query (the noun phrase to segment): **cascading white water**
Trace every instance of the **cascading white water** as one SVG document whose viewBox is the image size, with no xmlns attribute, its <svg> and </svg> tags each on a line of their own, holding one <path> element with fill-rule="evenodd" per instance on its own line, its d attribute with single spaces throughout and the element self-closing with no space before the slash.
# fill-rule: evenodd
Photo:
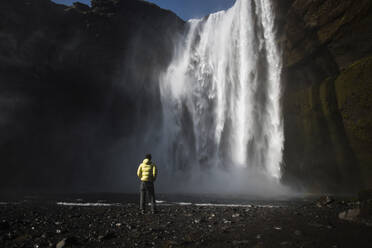
<svg viewBox="0 0 372 248">
<path fill-rule="evenodd" d="M 178 47 L 176 55 L 169 67 L 162 77 L 160 87 L 163 107 L 165 144 L 168 148 L 169 164 L 176 170 L 186 170 L 191 167 L 200 168 L 204 171 L 213 168 L 222 168 L 226 170 L 237 168 L 248 173 L 252 170 L 259 170 L 273 178 L 280 178 L 280 166 L 282 161 L 283 133 L 280 104 L 280 94 L 281 56 L 275 38 L 273 8 L 270 0 L 238 0 L 231 9 L 212 14 L 203 19 L 188 21 L 189 28 L 185 38 Z"/>
</svg>

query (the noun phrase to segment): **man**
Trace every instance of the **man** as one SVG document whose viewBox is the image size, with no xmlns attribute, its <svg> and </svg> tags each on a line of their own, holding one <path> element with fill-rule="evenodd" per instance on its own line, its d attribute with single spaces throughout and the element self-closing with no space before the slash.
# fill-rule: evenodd
<svg viewBox="0 0 372 248">
<path fill-rule="evenodd" d="M 153 215 L 156 211 L 155 195 L 154 190 L 154 181 L 156 180 L 157 174 L 157 170 L 156 165 L 150 160 L 152 159 L 151 154 L 147 154 L 144 159 L 142 163 L 138 166 L 137 174 L 141 181 L 140 192 L 140 209 L 143 214 L 145 211 L 145 201 L 146 193 L 149 197 L 149 199 L 151 203 L 151 208 Z"/>
</svg>

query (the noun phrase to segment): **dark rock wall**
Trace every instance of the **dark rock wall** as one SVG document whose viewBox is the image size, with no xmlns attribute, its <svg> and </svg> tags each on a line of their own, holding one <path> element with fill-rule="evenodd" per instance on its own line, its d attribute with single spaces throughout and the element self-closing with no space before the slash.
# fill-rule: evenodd
<svg viewBox="0 0 372 248">
<path fill-rule="evenodd" d="M 372 45 L 372 2 L 368 0 L 355 1 L 349 0 L 297 0 L 293 1 L 285 1 L 289 8 L 281 8 L 280 15 L 282 21 L 280 30 L 284 61 L 284 71 L 283 75 L 284 89 L 283 103 L 285 134 L 284 169 L 284 181 L 290 184 L 309 189 L 314 192 L 323 191 L 343 192 L 352 191 L 365 187 L 372 187 L 372 159 L 371 154 L 372 148 L 371 97 Z"/>
<path fill-rule="evenodd" d="M 0 5 L 0 99 L 1 116 L 0 123 L 0 153 L 1 159 L 0 190 L 12 189 L 22 191 L 44 189 L 51 190 L 76 191 L 95 190 L 101 191 L 127 188 L 135 178 L 135 168 L 124 170 L 130 166 L 137 167 L 138 160 L 142 158 L 146 146 L 144 139 L 146 135 L 143 130 L 156 129 L 161 120 L 158 81 L 159 70 L 164 70 L 172 57 L 174 40 L 183 30 L 184 22 L 172 13 L 144 1 L 94 0 L 91 8 L 82 4 L 75 4 L 71 7 L 55 4 L 48 0 L 1 0 Z"/>
</svg>

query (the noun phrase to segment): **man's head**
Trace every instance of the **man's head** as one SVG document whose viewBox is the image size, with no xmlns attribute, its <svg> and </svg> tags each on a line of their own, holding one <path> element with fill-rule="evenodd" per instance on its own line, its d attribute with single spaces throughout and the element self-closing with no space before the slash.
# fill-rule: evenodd
<svg viewBox="0 0 372 248">
<path fill-rule="evenodd" d="M 145 158 L 151 160 L 152 158 L 151 154 L 146 154 Z"/>
</svg>

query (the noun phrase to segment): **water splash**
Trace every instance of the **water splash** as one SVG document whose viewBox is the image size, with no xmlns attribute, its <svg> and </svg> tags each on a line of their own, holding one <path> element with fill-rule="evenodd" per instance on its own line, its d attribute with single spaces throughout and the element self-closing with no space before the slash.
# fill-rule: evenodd
<svg viewBox="0 0 372 248">
<path fill-rule="evenodd" d="M 175 57 L 167 70 L 162 77 L 160 86 L 163 108 L 165 145 L 169 153 L 168 163 L 174 171 L 187 171 L 193 168 L 202 171 L 218 168 L 227 171 L 238 169 L 239 173 L 250 173 L 255 171 L 274 179 L 279 179 L 281 175 L 282 150 L 284 140 L 280 104 L 281 55 L 276 42 L 273 11 L 271 0 L 238 0 L 231 9 L 212 14 L 202 20 L 189 20 L 189 27 L 184 40 L 179 46 Z"/>
</svg>

